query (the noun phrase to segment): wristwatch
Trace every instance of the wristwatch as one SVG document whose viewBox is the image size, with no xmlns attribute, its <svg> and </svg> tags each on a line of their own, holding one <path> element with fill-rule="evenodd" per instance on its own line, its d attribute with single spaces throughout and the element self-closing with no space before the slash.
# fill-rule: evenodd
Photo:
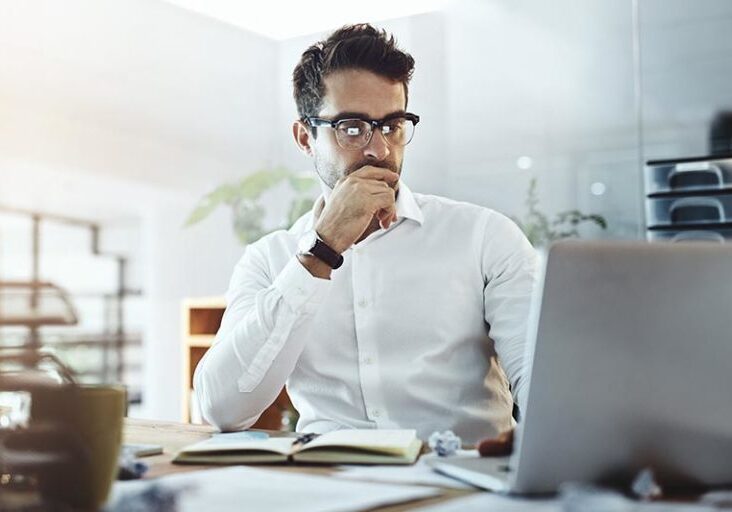
<svg viewBox="0 0 732 512">
<path fill-rule="evenodd" d="M 330 247 L 322 240 L 314 229 L 305 233 L 300 239 L 298 243 L 298 254 L 312 255 L 325 263 L 333 269 L 337 269 L 342 265 L 344 260 L 342 255 L 337 252 Z"/>
</svg>

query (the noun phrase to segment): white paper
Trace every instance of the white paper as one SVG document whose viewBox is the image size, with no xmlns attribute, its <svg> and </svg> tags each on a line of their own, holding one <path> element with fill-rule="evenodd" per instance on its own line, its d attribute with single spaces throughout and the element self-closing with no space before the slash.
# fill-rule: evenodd
<svg viewBox="0 0 732 512">
<path fill-rule="evenodd" d="M 157 483 L 167 489 L 181 489 L 175 510 L 181 512 L 210 510 L 220 512 L 248 510 L 254 511 L 299 512 L 340 512 L 359 511 L 386 505 L 435 496 L 441 493 L 439 489 L 420 486 L 404 486 L 348 481 L 328 477 L 281 471 L 236 466 L 220 469 L 204 470 L 173 475 L 150 481 L 118 482 L 114 485 L 112 497 L 106 509 L 112 512 L 125 510 L 122 500 Z"/>
<path fill-rule="evenodd" d="M 563 512 L 562 503 L 558 500 L 531 500 L 508 497 L 487 492 L 481 492 L 472 495 L 443 502 L 432 506 L 428 506 L 416 509 L 422 512 L 533 512 Z"/>
<path fill-rule="evenodd" d="M 416 509 L 420 512 L 565 512 L 569 510 L 576 510 L 592 512 L 604 511 L 621 512 L 713 512 L 717 509 L 696 504 L 664 502 L 643 502 L 628 500 L 608 504 L 600 502 L 588 503 L 584 506 L 566 507 L 561 498 L 549 499 L 531 499 L 505 496 L 488 492 L 481 492 L 475 494 Z"/>
<path fill-rule="evenodd" d="M 341 479 L 407 484 L 432 485 L 442 487 L 461 489 L 469 489 L 474 487 L 467 484 L 440 474 L 436 473 L 430 468 L 422 464 L 417 464 L 412 466 L 342 466 L 342 471 L 333 475 Z"/>
<path fill-rule="evenodd" d="M 431 485 L 450 488 L 463 489 L 475 488 L 468 484 L 438 473 L 426 464 L 426 460 L 438 456 L 432 453 L 422 456 L 415 465 L 407 466 L 381 465 L 375 466 L 354 466 L 348 465 L 340 466 L 341 471 L 333 475 L 339 478 L 393 483 Z M 474 450 L 460 450 L 456 455 L 463 456 L 478 456 L 478 452 Z"/>
</svg>

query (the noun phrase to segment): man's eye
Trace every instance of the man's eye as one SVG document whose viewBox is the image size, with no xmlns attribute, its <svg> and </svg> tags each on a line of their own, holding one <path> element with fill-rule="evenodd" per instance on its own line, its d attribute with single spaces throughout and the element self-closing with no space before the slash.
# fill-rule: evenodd
<svg viewBox="0 0 732 512">
<path fill-rule="evenodd" d="M 385 135 L 394 133 L 399 131 L 402 127 L 402 123 L 398 121 L 396 122 L 395 122 L 384 125 L 382 130 Z"/>
</svg>

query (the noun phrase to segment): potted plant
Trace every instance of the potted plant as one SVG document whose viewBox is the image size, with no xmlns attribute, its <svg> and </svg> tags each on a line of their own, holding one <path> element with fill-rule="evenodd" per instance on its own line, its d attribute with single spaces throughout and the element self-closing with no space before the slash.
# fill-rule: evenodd
<svg viewBox="0 0 732 512">
<path fill-rule="evenodd" d="M 191 226 L 205 219 L 220 206 L 225 205 L 231 208 L 233 229 L 241 243 L 245 245 L 258 239 L 270 232 L 280 229 L 287 229 L 303 214 L 312 208 L 314 200 L 312 191 L 317 182 L 313 177 L 294 172 L 285 168 L 259 170 L 237 181 L 223 184 L 204 196 L 185 222 L 185 226 Z M 261 202 L 262 194 L 286 182 L 293 196 L 285 223 L 267 230 L 263 224 L 266 214 L 266 206 Z"/>
<path fill-rule="evenodd" d="M 587 214 L 575 209 L 560 212 L 552 219 L 538 209 L 537 178 L 533 177 L 530 182 L 526 201 L 527 213 L 523 220 L 512 218 L 522 230 L 534 247 L 543 247 L 549 245 L 552 241 L 572 237 L 579 237 L 579 225 L 589 222 L 596 225 L 605 231 L 607 227 L 607 221 L 603 216 L 596 214 Z"/>
</svg>

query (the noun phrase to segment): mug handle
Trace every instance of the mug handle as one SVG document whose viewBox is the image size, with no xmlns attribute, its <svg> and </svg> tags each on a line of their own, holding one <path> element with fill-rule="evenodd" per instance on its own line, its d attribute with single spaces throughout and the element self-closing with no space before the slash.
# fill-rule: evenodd
<svg viewBox="0 0 732 512">
<path fill-rule="evenodd" d="M 46 361 L 50 362 L 61 378 L 69 384 L 77 384 L 73 371 L 66 365 L 53 353 L 14 346 L 0 346 L 0 362 L 5 361 L 15 362 L 22 365 L 27 368 L 36 368 L 42 363 Z M 0 368 L 0 379 L 2 376 L 3 370 Z"/>
</svg>

